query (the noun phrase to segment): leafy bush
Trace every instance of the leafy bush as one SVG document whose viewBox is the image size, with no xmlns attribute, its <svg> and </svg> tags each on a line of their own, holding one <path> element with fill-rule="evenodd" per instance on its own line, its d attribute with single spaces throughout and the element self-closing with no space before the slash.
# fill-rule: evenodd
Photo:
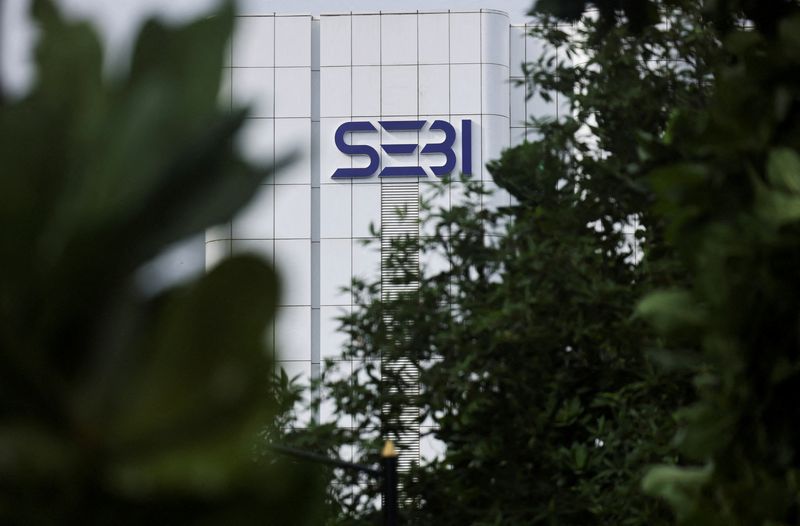
<svg viewBox="0 0 800 526">
<path fill-rule="evenodd" d="M 797 524 L 800 517 L 798 402 L 800 383 L 800 211 L 800 83 L 796 74 L 800 65 L 800 6 L 795 2 L 732 2 L 742 8 L 744 25 L 721 24 L 719 28 L 732 60 L 719 67 L 713 96 L 704 111 L 676 113 L 665 140 L 649 148 L 658 165 L 650 177 L 658 196 L 657 207 L 669 223 L 669 234 L 693 278 L 683 288 L 659 292 L 646 298 L 638 310 L 665 334 L 680 342 L 669 350 L 674 361 L 704 363 L 695 380 L 699 401 L 678 412 L 682 425 L 676 440 L 685 456 L 698 464 L 682 468 L 655 468 L 644 481 L 646 491 L 666 498 L 683 524 L 712 525 Z M 717 20 L 726 18 L 722 8 L 710 12 Z"/>
<path fill-rule="evenodd" d="M 425 213 L 429 235 L 395 240 L 392 257 L 383 263 L 416 290 L 397 299 L 381 296 L 380 283 L 355 283 L 359 305 L 341 322 L 350 339 L 343 356 L 355 369 L 352 375 L 324 377 L 321 394 L 334 402 L 337 418 L 354 418 L 353 433 L 326 424 L 299 439 L 335 450 L 342 444 L 356 444 L 356 458 L 367 462 L 382 436 L 401 436 L 410 430 L 399 417 L 413 407 L 420 413 L 416 423 L 445 446 L 442 457 L 410 471 L 403 482 L 406 518 L 420 524 L 562 524 L 655 525 L 673 522 L 668 507 L 640 492 L 641 477 L 650 464 L 680 461 L 671 439 L 676 429 L 671 409 L 690 399 L 689 373 L 656 367 L 648 352 L 660 346 L 659 338 L 633 312 L 641 296 L 657 288 L 684 284 L 685 271 L 664 237 L 663 220 L 649 208 L 654 196 L 644 176 L 653 162 L 641 156 L 640 145 L 664 134 L 674 111 L 704 106 L 713 65 L 724 58 L 714 34 L 706 32 L 698 2 L 671 2 L 677 9 L 661 11 L 661 26 L 610 25 L 604 18 L 588 14 L 575 26 L 540 12 L 534 34 L 548 43 L 545 54 L 528 68 L 533 87 L 570 110 L 558 118 L 533 121 L 542 137 L 511 149 L 489 167 L 495 181 L 515 197 L 515 205 L 492 210 L 478 184 L 467 181 L 467 203 Z M 377 488 L 345 475 L 334 480 L 333 501 L 340 507 L 331 524 L 369 524 L 376 514 Z M 417 253 L 438 264 L 415 273 Z M 406 367 L 383 367 L 386 362 Z"/>
<path fill-rule="evenodd" d="M 258 524 L 315 523 L 313 505 L 294 506 L 298 500 L 308 503 L 315 490 L 304 471 L 254 461 L 257 435 L 275 412 L 270 382 L 272 374 L 262 333 L 274 312 L 277 284 L 271 267 L 249 256 L 228 259 L 207 275 L 152 298 L 143 297 L 134 286 L 135 271 L 170 244 L 227 219 L 252 195 L 267 173 L 248 166 L 234 152 L 233 141 L 246 112 L 218 109 L 217 101 L 224 52 L 234 18 L 231 5 L 210 17 L 179 28 L 148 21 L 137 42 L 128 75 L 111 81 L 102 74 L 102 49 L 93 30 L 85 24 L 66 21 L 49 1 L 36 0 L 32 9 L 42 34 L 36 53 L 38 79 L 31 92 L 19 100 L 0 102 L 0 222 L 8 235 L 0 247 L 3 271 L 0 275 L 0 522 L 7 524 L 140 524 L 146 522 L 177 524 Z"/>
</svg>

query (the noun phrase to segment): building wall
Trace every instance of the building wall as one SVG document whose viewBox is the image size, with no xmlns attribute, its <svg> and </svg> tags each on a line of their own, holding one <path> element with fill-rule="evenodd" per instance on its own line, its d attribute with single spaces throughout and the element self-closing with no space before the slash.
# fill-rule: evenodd
<svg viewBox="0 0 800 526">
<path fill-rule="evenodd" d="M 239 17 L 230 50 L 229 65 L 223 72 L 226 87 L 221 95 L 224 104 L 234 107 L 250 106 L 250 112 L 238 145 L 244 156 L 250 161 L 276 169 L 274 177 L 265 181 L 255 198 L 232 222 L 209 230 L 206 236 L 206 264 L 209 269 L 222 258 L 235 253 L 254 252 L 274 262 L 280 273 L 282 289 L 275 323 L 269 335 L 279 352 L 275 357 L 290 375 L 310 377 L 312 358 L 312 292 L 319 289 L 312 282 L 319 270 L 312 274 L 312 252 L 319 249 L 318 231 L 312 232 L 312 209 L 318 214 L 319 154 L 314 148 L 312 128 L 318 129 L 319 91 L 312 97 L 312 62 L 318 62 L 318 45 L 312 41 L 312 17 L 307 15 L 289 16 L 269 14 L 262 16 Z M 290 154 L 296 154 L 294 163 L 283 166 L 280 161 Z"/>
<path fill-rule="evenodd" d="M 502 150 L 537 133 L 525 124 L 527 115 L 557 115 L 558 101 L 526 100 L 521 64 L 540 55 L 542 46 L 527 36 L 525 25 L 511 25 L 508 15 L 494 10 L 437 12 L 332 14 L 315 18 L 303 15 L 240 16 L 224 76 L 223 103 L 233 107 L 247 104 L 253 107 L 239 146 L 247 159 L 270 166 L 294 148 L 299 154 L 295 163 L 278 167 L 274 179 L 265 182 L 252 204 L 230 223 L 207 231 L 206 261 L 209 268 L 231 253 L 254 252 L 274 261 L 284 285 L 277 317 L 270 338 L 274 339 L 277 363 L 290 374 L 306 378 L 330 373 L 320 369 L 326 358 L 337 358 L 347 336 L 337 333 L 337 317 L 352 310 L 353 299 L 345 289 L 355 276 L 378 281 L 381 276 L 381 242 L 373 237 L 370 224 L 380 231 L 399 201 L 415 208 L 419 197 L 444 184 L 429 168 L 442 163 L 442 156 L 419 154 L 423 144 L 442 141 L 442 132 L 428 129 L 435 119 L 447 120 L 459 131 L 461 120 L 472 120 L 473 177 L 493 192 L 482 206 L 509 205 L 511 197 L 494 185 L 484 163 L 499 157 Z M 353 133 L 347 139 L 352 144 L 368 144 L 380 152 L 380 167 L 417 164 L 425 169 L 426 177 L 378 177 L 338 180 L 331 177 L 337 168 L 366 166 L 366 157 L 344 155 L 334 144 L 335 129 L 347 121 L 370 121 L 380 130 L 374 133 Z M 385 132 L 378 121 L 423 120 L 429 123 L 419 131 Z M 453 181 L 433 204 L 446 208 L 460 203 L 463 184 Z M 381 143 L 413 143 L 421 145 L 412 155 L 390 155 L 380 149 Z M 435 258 L 421 260 L 421 267 L 432 271 L 446 263 Z M 454 145 L 458 161 L 455 171 L 461 171 L 461 131 Z M 353 364 L 341 364 L 337 374 L 347 374 Z M 320 417 L 329 418 L 329 408 L 323 403 Z"/>
</svg>

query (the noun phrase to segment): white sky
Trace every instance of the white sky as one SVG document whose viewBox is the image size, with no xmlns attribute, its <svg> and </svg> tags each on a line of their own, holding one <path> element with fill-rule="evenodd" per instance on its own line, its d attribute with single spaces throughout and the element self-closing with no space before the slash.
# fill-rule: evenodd
<svg viewBox="0 0 800 526">
<path fill-rule="evenodd" d="M 218 4 L 220 0 L 56 0 L 70 15 L 90 19 L 98 26 L 109 51 L 108 55 L 110 63 L 125 57 L 137 28 L 146 17 L 154 15 L 171 20 L 180 20 L 200 15 Z M 238 0 L 239 11 L 244 14 L 259 14 L 272 12 L 317 14 L 329 12 L 394 10 L 403 11 L 447 9 L 456 6 L 460 9 L 493 8 L 508 12 L 513 22 L 523 21 L 534 0 L 273 0 Z M 33 77 L 30 66 L 30 50 L 35 34 L 27 19 L 29 0 L 0 0 L 0 54 L 0 77 L 7 89 L 13 93 L 23 91 Z"/>
</svg>

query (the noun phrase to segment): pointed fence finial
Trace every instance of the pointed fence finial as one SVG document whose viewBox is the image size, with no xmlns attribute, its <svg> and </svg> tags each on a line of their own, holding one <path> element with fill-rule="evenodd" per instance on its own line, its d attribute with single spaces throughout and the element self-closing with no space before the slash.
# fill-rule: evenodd
<svg viewBox="0 0 800 526">
<path fill-rule="evenodd" d="M 383 448 L 381 452 L 381 457 L 386 458 L 393 457 L 397 457 L 397 452 L 394 445 L 393 441 L 387 439 L 384 444 Z"/>
</svg>

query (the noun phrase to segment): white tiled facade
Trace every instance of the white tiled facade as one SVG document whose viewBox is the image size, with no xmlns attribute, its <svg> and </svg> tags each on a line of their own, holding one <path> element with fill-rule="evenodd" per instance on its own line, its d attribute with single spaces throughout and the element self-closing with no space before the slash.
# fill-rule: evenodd
<svg viewBox="0 0 800 526">
<path fill-rule="evenodd" d="M 455 172 L 462 171 L 462 120 L 472 120 L 472 177 L 493 188 L 484 164 L 534 132 L 526 126 L 527 116 L 557 115 L 557 101 L 526 100 L 524 88 L 513 81 L 523 81 L 522 62 L 532 60 L 542 51 L 537 42 L 526 36 L 526 26 L 512 25 L 507 15 L 494 10 L 320 15 L 268 15 L 239 17 L 225 76 L 224 104 L 234 107 L 248 105 L 251 109 L 239 147 L 251 162 L 270 165 L 287 153 L 297 153 L 297 162 L 279 168 L 250 204 L 231 222 L 206 232 L 206 264 L 209 268 L 231 253 L 254 252 L 275 262 L 283 288 L 277 315 L 270 338 L 274 338 L 277 362 L 292 376 L 310 377 L 320 375 L 325 358 L 337 358 L 347 336 L 337 333 L 337 317 L 352 309 L 353 299 L 345 289 L 355 276 L 377 281 L 381 274 L 380 243 L 363 246 L 371 237 L 370 223 L 380 230 L 382 206 L 389 185 L 416 184 L 419 192 L 442 181 L 431 172 L 431 166 L 443 164 L 444 155 L 419 153 L 425 144 L 442 142 L 442 131 L 428 129 L 433 120 L 449 121 L 457 131 Z M 370 144 L 380 155 L 380 167 L 416 165 L 424 167 L 426 177 L 372 177 L 356 179 L 332 179 L 336 168 L 367 166 L 366 156 L 347 156 L 334 145 L 336 128 L 348 121 L 370 121 L 379 131 L 346 135 L 348 144 Z M 378 121 L 427 121 L 420 131 L 384 131 Z M 419 143 L 413 154 L 387 154 L 381 144 Z M 459 200 L 462 190 L 456 181 L 436 203 L 446 207 Z M 495 206 L 509 203 L 509 195 L 500 189 L 490 199 Z"/>
</svg>

